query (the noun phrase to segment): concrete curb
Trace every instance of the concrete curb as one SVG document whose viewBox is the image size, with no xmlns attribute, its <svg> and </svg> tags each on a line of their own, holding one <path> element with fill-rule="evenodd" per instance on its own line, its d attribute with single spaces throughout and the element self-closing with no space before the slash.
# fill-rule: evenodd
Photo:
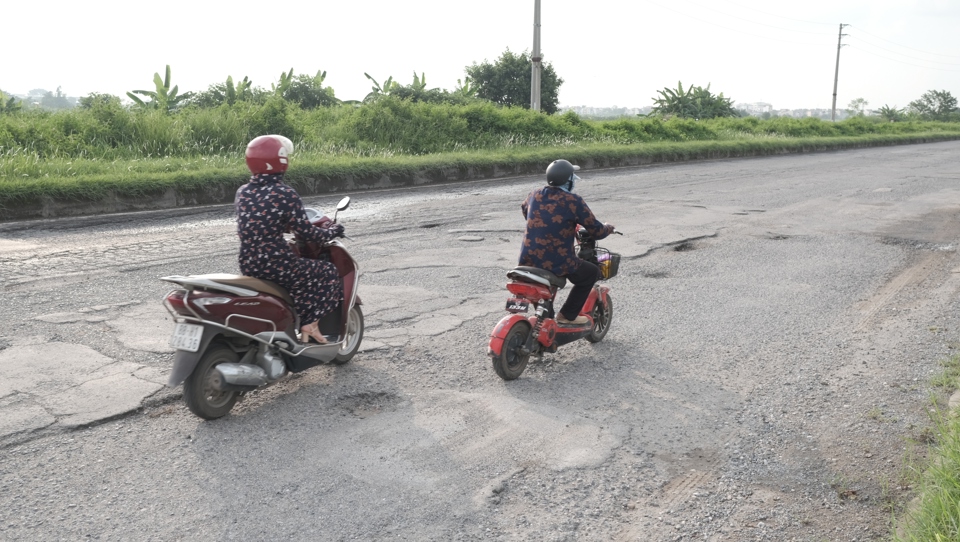
<svg viewBox="0 0 960 542">
<path fill-rule="evenodd" d="M 920 136 L 908 135 L 873 138 L 858 141 L 845 138 L 841 141 L 808 139 L 788 140 L 783 147 L 760 148 L 734 143 L 685 152 L 682 146 L 662 153 L 593 155 L 573 147 L 566 153 L 585 170 L 593 170 L 722 159 L 748 158 L 789 154 L 802 154 L 874 147 L 941 142 L 960 139 L 960 134 L 946 133 Z M 96 201 L 80 201 L 46 196 L 11 207 L 0 207 L 0 222 L 83 216 L 181 208 L 233 203 L 236 188 L 245 181 L 238 178 L 235 184 L 215 183 L 208 187 L 186 189 L 170 187 L 136 197 L 123 196 L 113 192 Z M 308 177 L 288 180 L 303 197 L 379 189 L 387 189 L 542 174 L 544 166 L 541 160 L 528 160 L 514 163 L 486 164 L 464 164 L 445 167 L 430 167 L 404 174 L 379 174 Z"/>
</svg>

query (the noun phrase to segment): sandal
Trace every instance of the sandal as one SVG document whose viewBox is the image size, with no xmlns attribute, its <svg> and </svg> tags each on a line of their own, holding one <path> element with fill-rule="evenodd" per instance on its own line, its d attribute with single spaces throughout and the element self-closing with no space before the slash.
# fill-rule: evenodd
<svg viewBox="0 0 960 542">
<path fill-rule="evenodd" d="M 312 340 L 317 343 L 322 344 L 327 344 L 328 342 L 324 336 L 320 333 L 317 322 L 315 322 L 301 327 L 301 342 L 308 343 Z"/>
</svg>

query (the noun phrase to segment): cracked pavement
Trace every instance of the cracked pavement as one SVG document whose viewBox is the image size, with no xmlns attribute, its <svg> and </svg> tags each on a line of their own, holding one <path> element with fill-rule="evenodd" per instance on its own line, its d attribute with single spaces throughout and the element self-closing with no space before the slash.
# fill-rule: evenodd
<svg viewBox="0 0 960 542">
<path fill-rule="evenodd" d="M 585 172 L 578 188 L 598 217 L 625 232 L 600 244 L 623 255 L 619 276 L 610 282 L 616 311 L 610 334 L 599 344 L 574 343 L 530 366 L 520 379 L 505 384 L 496 377 L 485 354 L 489 331 L 503 315 L 505 273 L 516 261 L 523 225 L 518 205 L 540 179 L 523 178 L 352 194 L 353 206 L 340 216 L 361 269 L 360 290 L 367 327 L 361 354 L 346 366 L 314 368 L 245 398 L 226 419 L 204 423 L 183 408 L 178 389 L 164 388 L 173 352 L 166 344 L 173 325 L 159 302 L 171 286 L 158 280 L 163 275 L 235 272 L 237 244 L 230 207 L 0 224 L 0 310 L 7 317 L 0 344 L 0 539 L 101 538 L 212 539 L 633 540 L 764 540 L 871 539 L 883 534 L 889 518 L 879 477 L 895 477 L 905 441 L 921 430 L 937 361 L 951 354 L 960 324 L 956 170 L 959 142 Z M 330 210 L 341 195 L 306 200 L 312 206 Z M 830 485 L 838 479 L 849 480 L 847 498 Z"/>
</svg>

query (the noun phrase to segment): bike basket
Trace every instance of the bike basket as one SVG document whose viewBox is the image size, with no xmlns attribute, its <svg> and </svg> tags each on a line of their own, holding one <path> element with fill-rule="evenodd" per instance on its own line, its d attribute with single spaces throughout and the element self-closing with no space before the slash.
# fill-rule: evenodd
<svg viewBox="0 0 960 542">
<path fill-rule="evenodd" d="M 596 250 L 596 254 L 599 268 L 601 273 L 602 279 L 610 279 L 617 275 L 621 256 L 616 253 L 612 253 L 605 249 L 598 247 Z"/>
</svg>

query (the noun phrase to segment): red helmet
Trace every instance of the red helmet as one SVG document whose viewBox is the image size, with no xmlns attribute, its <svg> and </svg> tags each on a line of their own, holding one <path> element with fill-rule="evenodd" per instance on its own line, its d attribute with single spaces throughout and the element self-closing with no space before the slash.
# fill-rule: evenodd
<svg viewBox="0 0 960 542">
<path fill-rule="evenodd" d="M 254 174 L 282 174 L 288 169 L 288 156 L 293 153 L 294 147 L 290 139 L 280 135 L 263 135 L 252 140 L 247 146 L 245 155 L 248 168 Z"/>
</svg>

